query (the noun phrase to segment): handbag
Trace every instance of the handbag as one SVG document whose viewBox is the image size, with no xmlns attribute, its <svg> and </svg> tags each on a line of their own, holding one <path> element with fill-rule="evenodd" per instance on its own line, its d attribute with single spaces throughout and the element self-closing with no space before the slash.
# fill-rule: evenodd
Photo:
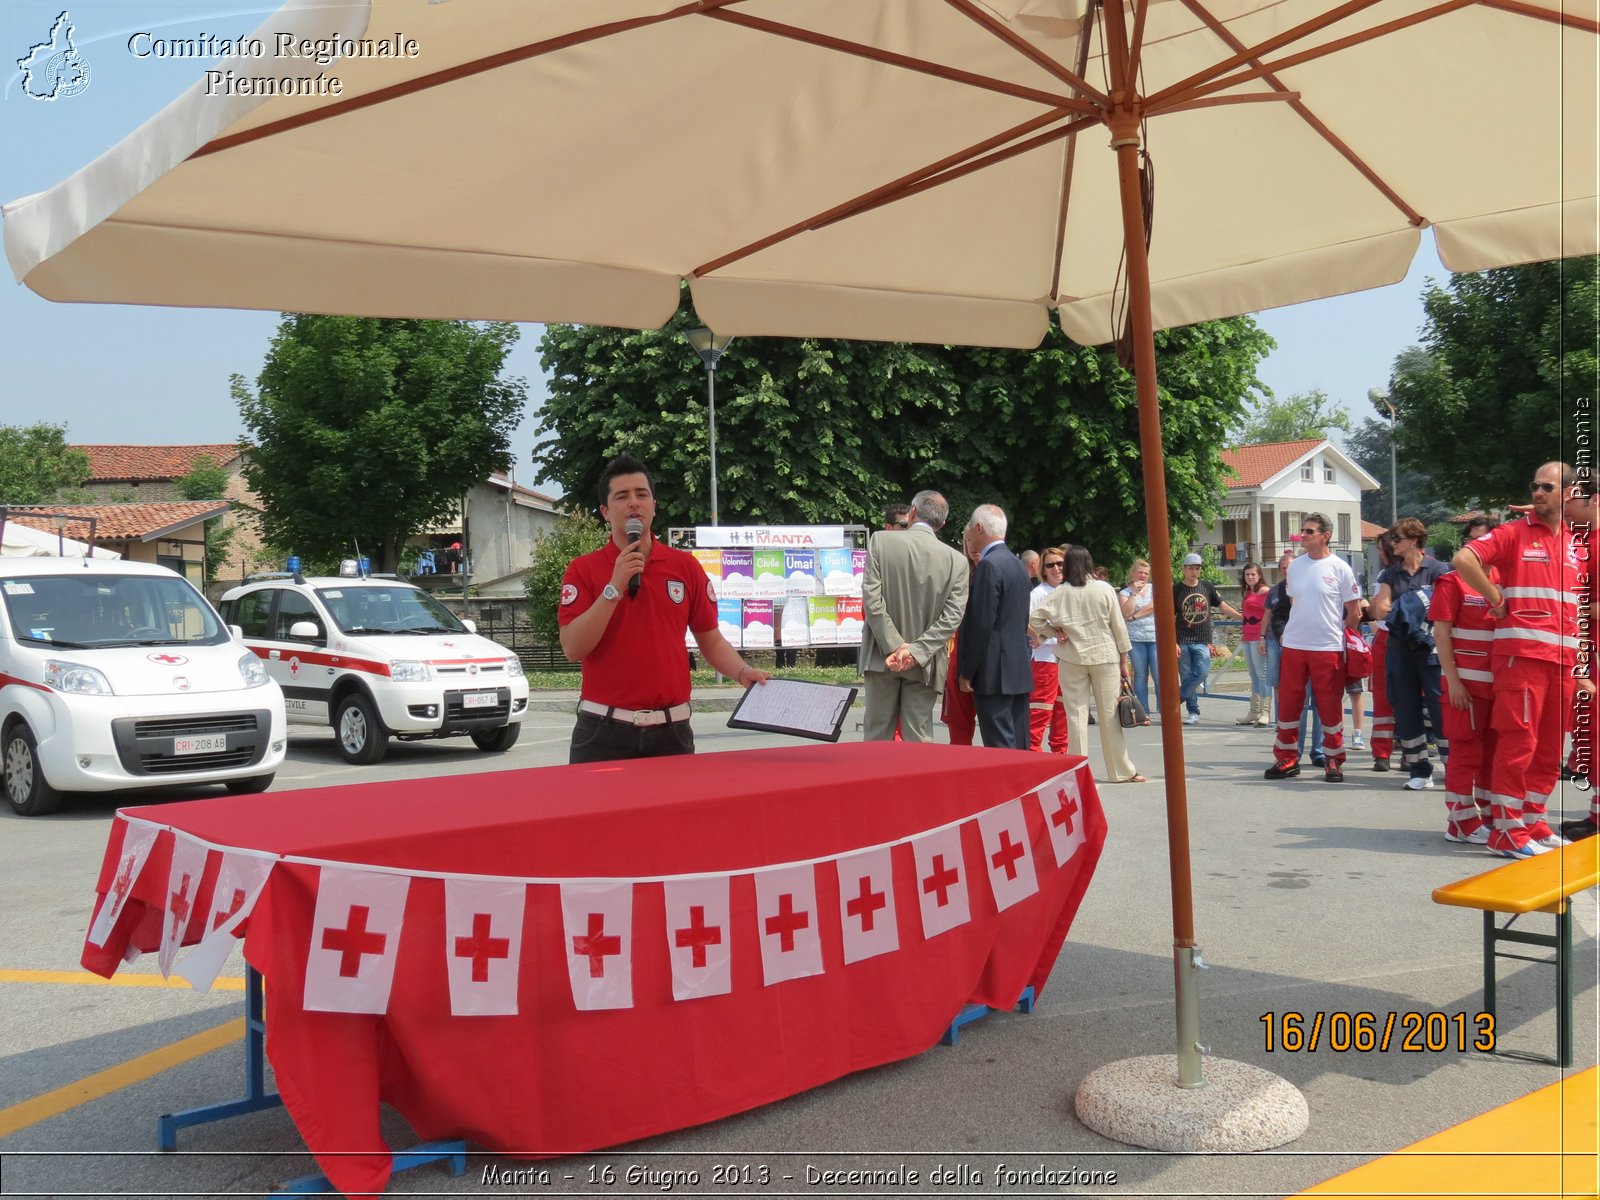
<svg viewBox="0 0 1600 1200">
<path fill-rule="evenodd" d="M 1132 690 L 1130 681 L 1125 676 L 1121 682 L 1120 694 L 1116 706 L 1116 714 L 1119 725 L 1124 728 L 1133 728 L 1144 723 L 1149 719 L 1146 711 Z"/>
</svg>

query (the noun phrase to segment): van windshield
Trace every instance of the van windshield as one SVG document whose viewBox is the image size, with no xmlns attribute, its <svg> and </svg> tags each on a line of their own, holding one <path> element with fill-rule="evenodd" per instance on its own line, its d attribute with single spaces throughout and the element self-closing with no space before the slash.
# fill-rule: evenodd
<svg viewBox="0 0 1600 1200">
<path fill-rule="evenodd" d="M 408 585 L 381 585 L 361 584 L 318 588 L 317 592 L 333 621 L 343 633 L 354 635 L 395 634 L 448 634 L 465 633 L 465 628 L 457 617 L 425 591 Z"/>
<path fill-rule="evenodd" d="M 129 646 L 206 645 L 226 643 L 230 636 L 212 608 L 190 583 L 179 577 L 140 575 L 110 576 L 96 573 L 33 576 L 0 574 L 0 602 L 4 602 L 11 634 L 19 642 L 83 649 Z"/>
</svg>

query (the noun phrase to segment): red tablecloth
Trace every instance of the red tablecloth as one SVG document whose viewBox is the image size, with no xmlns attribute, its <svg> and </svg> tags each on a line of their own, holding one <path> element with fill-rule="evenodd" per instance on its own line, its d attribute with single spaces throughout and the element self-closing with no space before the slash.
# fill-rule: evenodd
<svg viewBox="0 0 1600 1200">
<path fill-rule="evenodd" d="M 388 1180 L 388 1156 L 336 1157 L 333 1152 L 381 1152 L 378 1101 L 393 1104 L 424 1139 L 460 1137 L 504 1154 L 545 1155 L 589 1150 L 722 1117 L 930 1048 L 966 1002 L 1011 1007 L 1025 985 L 1043 988 L 1105 841 L 1105 819 L 1083 758 L 892 742 L 740 752 L 199 800 L 129 809 L 118 815 L 162 827 L 104 945 L 85 944 L 84 966 L 109 976 L 129 948 L 156 949 L 165 915 L 174 830 L 211 846 L 187 940 L 200 935 L 223 846 L 346 864 L 543 880 L 527 885 L 517 1015 L 453 1017 L 443 959 L 445 882 L 433 877 L 411 879 L 386 1013 L 373 1015 L 304 1010 L 308 956 L 322 865 L 278 861 L 245 927 L 245 957 L 268 978 L 268 1052 L 289 1113 L 330 1179 L 347 1194 L 379 1192 Z M 632 1007 L 580 1012 L 569 981 L 559 879 L 646 879 L 632 887 Z M 730 874 L 731 993 L 680 1001 L 673 999 L 662 877 L 701 872 Z M 815 859 L 816 912 L 822 947 L 822 973 L 765 985 L 752 870 Z M 835 857 L 891 842 L 899 950 L 845 964 Z M 959 830 L 971 919 L 928 938 L 919 911 L 919 871 L 907 838 L 954 823 Z M 977 816 L 1020 797 L 1039 890 L 999 912 Z M 1079 845 L 1061 866 L 1049 834 L 1062 771 L 1075 772 Z M 97 888 L 103 899 L 115 882 L 128 821 L 116 821 Z"/>
</svg>

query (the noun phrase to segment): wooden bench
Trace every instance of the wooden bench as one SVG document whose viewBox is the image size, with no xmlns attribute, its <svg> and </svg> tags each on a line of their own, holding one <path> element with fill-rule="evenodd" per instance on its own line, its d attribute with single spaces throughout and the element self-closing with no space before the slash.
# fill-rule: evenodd
<svg viewBox="0 0 1600 1200">
<path fill-rule="evenodd" d="M 1572 1065 L 1572 929 L 1571 896 L 1600 884 L 1600 838 L 1591 838 L 1529 858 L 1510 861 L 1486 872 L 1434 890 L 1433 899 L 1437 903 L 1483 910 L 1484 986 L 1484 1012 L 1496 1016 L 1496 958 L 1511 958 L 1543 963 L 1552 960 L 1500 951 L 1500 943 L 1517 943 L 1555 949 L 1557 976 L 1557 1059 L 1517 1054 L 1564 1067 Z M 1532 933 L 1511 928 L 1518 916 L 1532 912 L 1547 912 L 1556 915 L 1556 934 Z M 1503 927 L 1496 924 L 1495 913 L 1511 914 Z M 1496 1029 L 1496 1052 L 1501 1051 Z"/>
<path fill-rule="evenodd" d="M 1434 1196 L 1593 1196 L 1596 1192 L 1596 1156 L 1600 1146 L 1596 1107 L 1600 1068 L 1591 1068 L 1307 1189 L 1298 1195 L 1363 1197 Z"/>
</svg>

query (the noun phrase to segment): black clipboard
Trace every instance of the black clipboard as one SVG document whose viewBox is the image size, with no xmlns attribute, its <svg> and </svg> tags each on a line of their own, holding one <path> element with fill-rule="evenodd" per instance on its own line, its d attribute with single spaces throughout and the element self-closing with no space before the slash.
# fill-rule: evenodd
<svg viewBox="0 0 1600 1200">
<path fill-rule="evenodd" d="M 859 690 L 851 686 L 773 678 L 764 684 L 756 684 L 748 687 L 728 720 L 728 727 L 765 731 L 833 743 L 839 741 L 846 716 Z"/>
</svg>

